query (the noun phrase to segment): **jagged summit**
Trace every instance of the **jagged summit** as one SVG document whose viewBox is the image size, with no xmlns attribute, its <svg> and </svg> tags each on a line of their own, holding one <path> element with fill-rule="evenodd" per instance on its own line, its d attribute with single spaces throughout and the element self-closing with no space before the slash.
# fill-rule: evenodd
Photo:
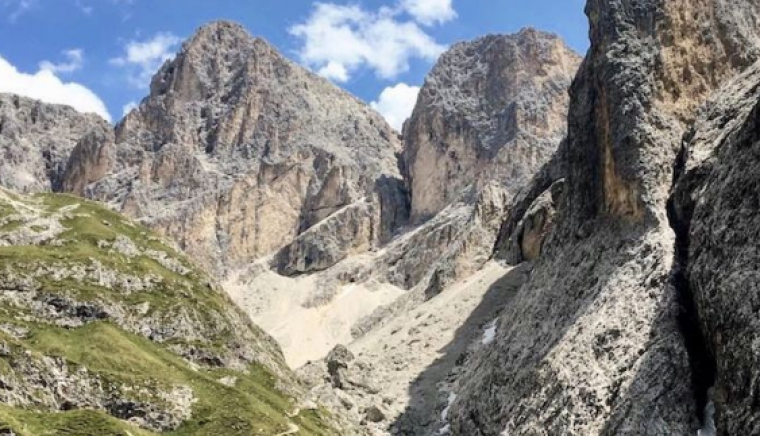
<svg viewBox="0 0 760 436">
<path fill-rule="evenodd" d="M 253 37 L 242 25 L 227 21 L 218 21 L 202 26 L 194 35 L 184 42 L 175 59 L 166 62 L 153 78 L 151 84 L 151 96 L 159 95 L 166 92 L 170 89 L 178 94 L 178 98 L 192 100 L 217 91 L 226 86 L 232 85 L 234 81 L 244 79 L 252 64 L 269 64 L 286 62 L 277 50 L 264 39 Z"/>
<path fill-rule="evenodd" d="M 94 155 L 109 155 L 101 178 L 78 179 L 88 172 L 73 162 L 67 186 L 80 187 L 78 193 L 107 202 L 179 241 L 185 249 L 214 271 L 226 271 L 232 265 L 243 265 L 284 250 L 277 258 L 282 270 L 294 273 L 325 269 L 354 251 L 361 252 L 389 238 L 397 225 L 405 220 L 407 205 L 396 154 L 402 149 L 398 135 L 377 112 L 333 84 L 289 60 L 264 40 L 252 37 L 242 26 L 224 21 L 205 25 L 183 45 L 176 58 L 164 64 L 153 79 L 149 96 L 117 126 L 114 142 L 75 153 L 82 166 L 95 160 Z M 320 233 L 336 223 L 341 232 L 330 231 L 327 239 Z M 315 225 L 331 217 L 333 223 L 316 229 Z"/>
<path fill-rule="evenodd" d="M 555 41 L 565 46 L 568 51 L 573 52 L 575 51 L 567 45 L 563 38 L 556 33 L 539 29 L 532 26 L 526 26 L 513 33 L 488 33 L 473 39 L 456 42 L 449 49 L 442 57 L 447 54 L 455 53 L 457 49 L 481 45 L 487 45 L 499 41 L 512 41 L 519 45 L 523 46 L 531 44 L 537 45 L 547 41 Z"/>
<path fill-rule="evenodd" d="M 193 45 L 199 41 L 211 39 L 212 40 L 218 40 L 223 39 L 228 36 L 241 39 L 251 39 L 252 37 L 249 31 L 241 24 L 234 21 L 222 19 L 210 22 L 203 25 L 198 28 L 193 36 L 186 41 L 185 45 Z"/>
</svg>

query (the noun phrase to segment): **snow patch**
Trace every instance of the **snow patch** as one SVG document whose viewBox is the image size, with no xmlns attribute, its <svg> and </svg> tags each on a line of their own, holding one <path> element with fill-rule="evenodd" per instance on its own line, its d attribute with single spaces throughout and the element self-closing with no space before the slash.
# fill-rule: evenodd
<svg viewBox="0 0 760 436">
<path fill-rule="evenodd" d="M 705 421 L 702 428 L 697 431 L 697 436 L 717 436 L 717 431 L 714 419 L 715 411 L 715 407 L 714 403 L 711 399 L 705 407 L 704 413 Z"/>
<path fill-rule="evenodd" d="M 457 396 L 455 393 L 451 392 L 448 397 L 448 403 L 446 407 L 441 413 L 441 418 L 443 421 L 447 421 L 449 413 L 454 401 L 456 400 Z"/>
<path fill-rule="evenodd" d="M 449 435 L 451 432 L 451 427 L 448 422 L 448 418 L 450 410 L 453 404 L 457 397 L 457 396 L 454 392 L 450 392 L 448 398 L 447 405 L 441 413 L 441 420 L 446 424 L 438 431 L 438 435 Z"/>
<path fill-rule="evenodd" d="M 485 326 L 483 331 L 482 344 L 485 345 L 492 343 L 495 339 L 497 329 L 497 325 L 498 319 L 495 319 Z"/>
</svg>

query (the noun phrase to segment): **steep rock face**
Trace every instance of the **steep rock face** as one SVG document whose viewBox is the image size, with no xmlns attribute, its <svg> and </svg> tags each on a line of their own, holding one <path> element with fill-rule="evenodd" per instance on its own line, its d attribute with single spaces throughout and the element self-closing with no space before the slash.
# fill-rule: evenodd
<svg viewBox="0 0 760 436">
<path fill-rule="evenodd" d="M 457 44 L 444 54 L 426 80 L 414 112 L 404 129 L 406 167 L 412 199 L 411 203 L 413 220 L 418 221 L 431 217 L 461 197 L 468 187 L 498 180 L 513 196 L 550 157 L 565 134 L 569 83 L 579 67 L 580 58 L 557 36 L 527 28 L 516 35 L 488 36 L 474 41 Z"/>
<path fill-rule="evenodd" d="M 475 272 L 490 259 L 502 217 L 514 196 L 554 152 L 565 132 L 569 84 L 581 60 L 558 36 L 530 29 L 526 29 L 514 35 L 494 35 L 458 44 L 443 55 L 427 78 L 412 116 L 405 126 L 405 166 L 411 193 L 412 213 L 416 226 L 384 248 L 373 266 L 373 273 L 405 289 L 421 287 L 428 299 L 452 283 Z"/>
<path fill-rule="evenodd" d="M 682 172 L 674 197 L 672 213 L 679 236 L 684 281 L 683 285 L 693 296 L 700 325 L 706 339 L 706 356 L 711 372 L 705 373 L 705 384 L 713 386 L 712 399 L 714 403 L 717 435 L 760 434 L 760 418 L 756 405 L 760 361 L 757 347 L 760 330 L 756 310 L 760 301 L 760 288 L 758 239 L 760 235 L 760 205 L 757 200 L 760 186 L 760 64 L 756 64 L 713 98 L 688 135 L 680 168 Z"/>
<path fill-rule="evenodd" d="M 267 326 L 284 346 L 289 361 L 299 364 L 321 358 L 337 343 L 350 343 L 442 293 L 449 286 L 478 272 L 489 261 L 504 214 L 510 205 L 510 198 L 521 188 L 522 178 L 504 178 L 500 168 L 511 165 L 527 178 L 559 143 L 564 130 L 570 79 L 580 60 L 557 37 L 527 29 L 518 35 L 490 37 L 459 45 L 443 58 L 430 77 L 415 110 L 416 118 L 407 125 L 407 132 L 414 131 L 416 135 L 407 139 L 424 148 L 430 144 L 421 140 L 433 134 L 444 135 L 469 155 L 482 155 L 486 136 L 499 153 L 471 164 L 484 166 L 476 181 L 457 178 L 459 192 L 446 198 L 430 219 L 399 228 L 398 235 L 387 243 L 376 247 L 359 245 L 373 230 L 362 217 L 377 214 L 376 203 L 361 201 L 346 206 L 300 235 L 296 241 L 277 253 L 275 260 L 280 272 L 294 276 L 286 283 L 256 265 L 235 275 L 227 285 L 235 299 L 261 324 Z M 420 159 L 414 162 L 421 180 L 434 185 L 438 176 L 449 170 L 433 162 Z M 402 201 L 399 190 L 385 188 L 380 191 L 383 204 L 396 204 Z M 449 125 L 448 112 L 452 117 L 468 124 L 466 134 Z M 380 213 L 385 221 L 401 222 L 394 210 L 383 208 Z M 283 322 L 283 307 L 298 315 L 300 322 Z M 515 116 L 500 124 L 488 118 L 507 111 Z M 483 71 L 469 75 L 467 63 L 475 60 Z M 438 124 L 431 126 L 425 124 L 428 117 L 437 117 Z M 533 105 L 533 92 L 546 99 Z M 542 155 L 537 161 L 525 161 L 528 156 Z M 297 289 L 286 296 L 279 289 Z M 502 91 L 499 82 L 507 83 L 509 91 Z M 339 253 L 339 257 L 324 256 L 324 253 Z M 303 271 L 320 273 L 299 276 Z M 430 191 L 440 192 L 438 185 Z"/>
<path fill-rule="evenodd" d="M 70 107 L 48 104 L 11 94 L 0 94 L 0 150 L 3 156 L 0 166 L 0 186 L 22 192 L 47 192 L 60 189 L 63 175 L 69 155 L 79 140 L 93 129 L 104 132 L 111 129 L 110 125 L 98 116 L 90 114 L 82 114 Z"/>
<path fill-rule="evenodd" d="M 530 186 L 531 196 L 520 199 L 525 212 L 554 184 L 564 178 L 564 186 L 555 207 L 554 220 L 530 279 L 499 318 L 495 343 L 470 358 L 455 389 L 458 395 L 448 415 L 451 433 L 473 435 L 508 434 L 696 434 L 706 391 L 701 379 L 700 344 L 689 314 L 688 294 L 672 278 L 675 262 L 675 238 L 666 214 L 675 161 L 684 131 L 710 93 L 757 58 L 759 40 L 756 26 L 758 6 L 752 1 L 668 1 L 590 0 L 586 9 L 591 23 L 591 49 L 572 87 L 568 138 L 554 163 Z"/>
<path fill-rule="evenodd" d="M 284 249 L 278 259 L 282 272 L 297 273 L 323 269 L 354 252 L 360 252 L 390 239 L 396 226 L 406 221 L 406 199 L 396 154 L 401 151 L 398 136 L 378 114 L 356 99 L 286 59 L 262 39 L 252 38 L 241 26 L 221 21 L 204 27 L 184 45 L 176 59 L 164 65 L 151 82 L 151 94 L 118 125 L 113 146 L 107 140 L 100 148 L 84 145 L 78 150 L 64 185 L 91 198 L 106 201 L 175 240 L 194 257 L 218 273 Z M 100 160 L 102 155 L 107 162 L 106 177 L 92 182 L 83 178 L 91 162 Z M 334 224 L 322 226 L 324 234 L 316 226 L 326 220 Z"/>
</svg>

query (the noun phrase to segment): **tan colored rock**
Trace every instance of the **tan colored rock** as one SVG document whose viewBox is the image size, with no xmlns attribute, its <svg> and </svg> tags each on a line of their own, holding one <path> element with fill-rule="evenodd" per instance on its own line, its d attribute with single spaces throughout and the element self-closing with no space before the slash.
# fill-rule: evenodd
<svg viewBox="0 0 760 436">
<path fill-rule="evenodd" d="M 110 166 L 108 153 L 114 141 L 113 131 L 109 126 L 105 129 L 95 129 L 80 139 L 67 159 L 67 165 L 62 177 L 63 182 L 62 191 L 83 195 L 86 186 L 105 177 Z"/>
<path fill-rule="evenodd" d="M 82 189 L 87 197 L 104 201 L 140 220 L 174 240 L 203 265 L 220 275 L 283 249 L 280 268 L 292 274 L 327 268 L 351 253 L 365 251 L 388 240 L 396 227 L 406 221 L 407 205 L 397 157 L 401 147 L 398 136 L 379 115 L 357 99 L 283 57 L 265 41 L 250 36 L 242 27 L 223 21 L 204 26 L 185 44 L 176 59 L 165 64 L 152 81 L 150 95 L 117 126 L 115 143 L 82 149 L 71 166 L 88 168 L 102 156 L 109 156 L 107 176 L 93 182 L 83 170 L 71 171 L 65 185 L 72 190 Z M 337 222 L 322 227 L 329 232 L 348 227 L 350 232 L 339 237 L 341 243 L 313 244 L 321 222 Z M 343 225 L 338 216 L 345 207 L 352 210 L 350 225 Z M 331 232 L 316 238 L 332 238 Z"/>
</svg>

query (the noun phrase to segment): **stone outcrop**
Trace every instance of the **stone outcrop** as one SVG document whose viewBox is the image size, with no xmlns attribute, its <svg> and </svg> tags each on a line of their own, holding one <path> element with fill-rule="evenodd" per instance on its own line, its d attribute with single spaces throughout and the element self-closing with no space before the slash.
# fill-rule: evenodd
<svg viewBox="0 0 760 436">
<path fill-rule="evenodd" d="M 0 94 L 0 150 L 3 156 L 0 166 L 0 186 L 22 192 L 48 192 L 60 189 L 66 165 L 72 150 L 80 139 L 92 130 L 107 131 L 111 129 L 110 125 L 98 116 L 90 114 L 82 114 L 67 106 L 48 104 L 11 94 Z"/>
<path fill-rule="evenodd" d="M 530 259 L 535 253 L 533 241 L 540 240 L 542 247 L 529 280 L 501 315 L 495 342 L 469 358 L 455 387 L 457 398 L 451 406 L 447 425 L 453 434 L 483 435 L 490 434 L 665 434 L 694 435 L 702 425 L 707 387 L 703 379 L 705 355 L 689 294 L 678 280 L 680 257 L 676 253 L 676 237 L 666 213 L 682 138 L 710 94 L 752 63 L 758 57 L 757 3 L 751 2 L 589 0 L 587 10 L 591 25 L 591 48 L 571 89 L 568 136 L 555 157 L 517 200 L 516 208 L 503 227 L 499 246 L 507 259 L 512 247 L 521 245 L 518 260 Z M 693 282 L 703 273 L 691 269 Z M 752 424 L 746 419 L 741 428 L 750 430 Z M 690 252 L 701 250 L 690 243 Z"/>
<path fill-rule="evenodd" d="M 472 41 L 457 44 L 442 56 L 426 80 L 412 116 L 404 128 L 406 170 L 411 194 L 411 212 L 414 221 L 428 219 L 462 197 L 469 189 L 496 182 L 513 196 L 553 154 L 565 133 L 568 99 L 567 90 L 581 60 L 558 36 L 526 28 L 516 35 L 491 35 Z"/>
<path fill-rule="evenodd" d="M 408 206 L 397 155 L 402 150 L 399 137 L 380 116 L 363 103 L 282 56 L 264 40 L 251 37 L 241 26 L 219 21 L 201 28 L 183 47 L 175 59 L 165 64 L 152 80 L 150 95 L 117 126 L 114 142 L 106 140 L 98 147 L 85 140 L 75 152 L 63 186 L 88 197 L 109 203 L 174 240 L 203 265 L 219 274 L 277 252 L 277 266 L 283 273 L 294 274 L 322 270 L 354 253 L 360 253 L 389 240 L 397 227 L 406 221 Z"/>
<path fill-rule="evenodd" d="M 680 176 L 672 203 L 671 216 L 678 238 L 681 287 L 692 297 L 697 329 L 704 340 L 702 351 L 702 370 L 698 375 L 702 387 L 709 395 L 703 402 L 712 400 L 715 411 L 715 426 L 719 435 L 756 434 L 760 432 L 760 417 L 756 408 L 757 381 L 760 376 L 760 354 L 757 348 L 760 329 L 756 312 L 760 299 L 760 288 L 758 240 L 760 236 L 760 205 L 758 201 L 760 180 L 760 64 L 756 64 L 713 97 L 687 136 L 677 171 Z"/>
</svg>

